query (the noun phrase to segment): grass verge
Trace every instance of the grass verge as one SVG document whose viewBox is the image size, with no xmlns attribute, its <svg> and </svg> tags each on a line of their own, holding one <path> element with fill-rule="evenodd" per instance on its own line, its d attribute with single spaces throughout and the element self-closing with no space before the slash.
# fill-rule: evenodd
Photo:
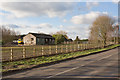
<svg viewBox="0 0 120 80">
<path fill-rule="evenodd" d="M 52 56 L 45 56 L 34 58 L 29 59 L 27 60 L 23 60 L 11 62 L 8 62 L 2 63 L 2 72 L 6 72 L 9 71 L 22 69 L 29 68 L 36 66 L 41 64 L 48 63 L 56 61 L 58 61 L 66 59 L 75 57 L 85 55 L 92 54 L 93 53 L 102 51 L 107 50 L 114 48 L 118 46 L 120 46 L 120 44 L 116 45 L 113 45 L 105 48 L 99 49 L 94 49 L 82 51 L 75 52 L 64 54 L 60 54 Z"/>
</svg>

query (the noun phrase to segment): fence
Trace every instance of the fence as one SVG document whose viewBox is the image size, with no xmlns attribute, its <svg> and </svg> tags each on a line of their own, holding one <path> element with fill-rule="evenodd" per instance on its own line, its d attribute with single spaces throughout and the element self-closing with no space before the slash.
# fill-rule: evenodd
<svg viewBox="0 0 120 80">
<path fill-rule="evenodd" d="M 23 46 L 25 47 L 2 47 L 2 59 L 3 63 L 5 61 L 11 61 L 23 59 L 28 58 L 41 56 L 45 55 L 43 56 L 47 55 L 51 55 L 55 54 L 66 53 L 70 52 L 83 50 L 87 49 L 98 48 L 102 48 L 104 45 L 102 43 L 96 44 L 87 43 L 85 44 L 74 44 L 60 45 L 54 45 L 42 46 L 44 45 L 36 46 L 32 47 L 32 46 L 27 47 Z M 109 43 L 106 45 L 110 45 L 113 43 Z"/>
</svg>

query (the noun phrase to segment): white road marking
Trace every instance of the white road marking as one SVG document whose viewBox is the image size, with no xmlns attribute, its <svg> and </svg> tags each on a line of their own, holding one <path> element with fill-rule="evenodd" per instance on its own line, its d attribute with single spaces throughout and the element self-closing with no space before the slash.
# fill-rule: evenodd
<svg viewBox="0 0 120 80">
<path fill-rule="evenodd" d="M 62 74 L 70 71 L 71 71 L 75 69 L 78 69 L 80 67 L 76 67 L 62 72 L 56 74 L 52 76 L 46 77 L 49 78 Z"/>
<path fill-rule="evenodd" d="M 97 61 L 104 59 L 105 59 L 114 55 L 115 54 L 111 55 L 101 58 L 103 59 L 98 59 Z"/>
<path fill-rule="evenodd" d="M 104 57 L 99 59 L 91 62 L 92 63 L 92 62 L 98 61 L 103 59 L 105 59 L 113 55 L 109 55 L 110 56 Z M 84 66 L 90 63 L 90 62 L 86 64 L 84 64 L 80 66 Z M 114 54 L 113 54 L 114 55 Z"/>
<path fill-rule="evenodd" d="M 77 67 L 61 72 L 54 75 L 53 75 L 46 78 L 51 78 L 55 76 L 80 68 L 80 67 Z M 105 59 L 113 55 L 109 55 L 110 56 L 104 57 L 102 59 L 95 60 L 98 61 L 103 59 Z M 81 65 L 81 67 L 96 61 L 92 61 L 88 63 L 83 65 Z M 113 54 L 114 55 L 114 54 Z"/>
</svg>

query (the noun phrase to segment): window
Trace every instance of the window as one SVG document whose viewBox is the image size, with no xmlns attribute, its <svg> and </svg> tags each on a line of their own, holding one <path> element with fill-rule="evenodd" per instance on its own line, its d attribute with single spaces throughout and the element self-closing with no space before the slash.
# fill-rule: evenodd
<svg viewBox="0 0 120 80">
<path fill-rule="evenodd" d="M 40 40 L 41 39 L 37 38 L 37 41 L 40 42 Z"/>
<path fill-rule="evenodd" d="M 46 39 L 46 43 L 48 40 L 49 39 Z"/>
<path fill-rule="evenodd" d="M 31 41 L 35 40 L 33 39 L 35 38 L 31 38 Z"/>
<path fill-rule="evenodd" d="M 51 42 L 51 39 L 48 40 Z"/>
</svg>

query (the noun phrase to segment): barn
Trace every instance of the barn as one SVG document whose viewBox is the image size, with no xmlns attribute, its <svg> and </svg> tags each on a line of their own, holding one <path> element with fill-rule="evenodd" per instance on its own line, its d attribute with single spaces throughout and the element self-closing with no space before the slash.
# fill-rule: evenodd
<svg viewBox="0 0 120 80">
<path fill-rule="evenodd" d="M 30 32 L 25 36 L 23 38 L 24 45 L 48 45 L 55 44 L 55 38 L 50 35 L 41 33 L 30 33 Z"/>
</svg>

